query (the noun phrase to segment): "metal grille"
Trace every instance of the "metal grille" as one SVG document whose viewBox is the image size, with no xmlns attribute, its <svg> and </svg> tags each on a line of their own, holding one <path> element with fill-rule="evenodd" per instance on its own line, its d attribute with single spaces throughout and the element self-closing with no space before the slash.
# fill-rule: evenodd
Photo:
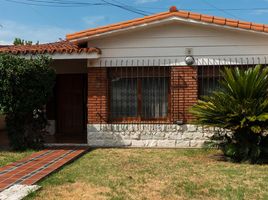
<svg viewBox="0 0 268 200">
<path fill-rule="evenodd" d="M 224 66 L 200 66 L 198 68 L 198 97 L 201 98 L 206 95 L 210 95 L 211 93 L 219 88 L 219 82 L 222 78 L 221 70 L 222 71 L 223 71 L 225 67 L 231 67 L 229 68 L 237 67 L 245 70 L 249 68 L 256 66 L 254 65 L 248 64 L 250 65 L 244 65 Z"/>
<path fill-rule="evenodd" d="M 178 116 L 182 113 L 175 113 L 180 108 L 174 108 L 174 105 L 181 106 L 185 102 L 174 102 L 177 101 L 172 93 L 172 89 L 171 82 L 174 77 L 171 77 L 171 69 L 178 66 L 175 61 L 168 60 L 160 61 L 145 61 L 140 62 L 139 60 L 133 61 L 118 60 L 110 63 L 108 61 L 99 66 L 107 69 L 108 77 L 107 83 L 108 105 L 108 120 L 100 122 L 106 125 L 103 127 L 107 128 L 107 124 L 115 124 L 118 126 L 125 127 L 126 131 L 130 129 L 133 130 L 137 128 L 143 130 L 145 125 L 148 131 L 148 125 L 152 124 L 152 130 L 157 129 L 158 123 L 163 129 L 163 123 L 167 129 L 169 125 L 178 123 L 172 119 L 172 115 L 176 115 Z M 257 58 L 250 58 L 246 59 L 196 59 L 196 63 L 194 67 L 197 71 L 197 77 L 193 77 L 197 80 L 197 86 L 198 98 L 200 98 L 204 95 L 209 95 L 211 92 L 219 87 L 218 81 L 222 78 L 220 72 L 225 67 L 237 67 L 245 69 L 260 64 L 266 65 L 266 58 L 259 59 Z M 181 96 L 186 94 L 177 94 Z M 110 127 L 115 128 L 115 126 Z"/>
<path fill-rule="evenodd" d="M 142 122 L 146 122 L 167 121 L 169 116 L 168 110 L 169 102 L 168 104 L 169 99 L 170 71 L 169 67 L 162 67 L 116 67 L 108 69 L 109 78 L 107 88 L 108 88 L 110 104 L 109 108 L 109 120 L 112 122 L 126 123 L 133 122 L 141 123 Z"/>
<path fill-rule="evenodd" d="M 221 75 L 220 71 L 224 69 L 224 66 L 202 66 L 198 67 L 198 95 L 200 99 L 202 96 L 211 94 L 212 91 L 216 90 L 219 86 L 219 80 L 222 78 Z"/>
</svg>

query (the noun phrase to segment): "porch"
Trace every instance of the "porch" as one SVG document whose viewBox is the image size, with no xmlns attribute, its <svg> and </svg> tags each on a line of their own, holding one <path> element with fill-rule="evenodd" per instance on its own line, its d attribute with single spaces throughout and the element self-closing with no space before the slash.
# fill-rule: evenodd
<svg viewBox="0 0 268 200">
<path fill-rule="evenodd" d="M 53 96 L 49 102 L 46 107 L 47 115 L 48 121 L 49 119 L 48 133 L 45 138 L 45 143 L 52 143 L 83 144 L 87 143 L 87 75 L 87 60 L 53 60 L 52 66 L 56 71 L 56 82 L 53 94 Z"/>
</svg>

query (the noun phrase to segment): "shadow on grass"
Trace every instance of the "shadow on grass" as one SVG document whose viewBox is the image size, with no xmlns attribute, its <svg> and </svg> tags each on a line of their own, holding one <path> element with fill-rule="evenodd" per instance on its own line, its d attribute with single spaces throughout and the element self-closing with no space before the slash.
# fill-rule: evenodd
<svg viewBox="0 0 268 200">
<path fill-rule="evenodd" d="M 243 162 L 239 162 L 235 161 L 229 157 L 226 156 L 222 153 L 217 153 L 215 154 L 214 154 L 210 156 L 209 157 L 209 158 L 219 162 L 226 162 L 240 164 L 247 163 L 245 164 L 250 164 L 255 165 L 253 164 L 260 165 L 268 165 L 268 158 L 264 156 L 265 157 L 260 158 L 258 162 L 257 163 Z"/>
</svg>

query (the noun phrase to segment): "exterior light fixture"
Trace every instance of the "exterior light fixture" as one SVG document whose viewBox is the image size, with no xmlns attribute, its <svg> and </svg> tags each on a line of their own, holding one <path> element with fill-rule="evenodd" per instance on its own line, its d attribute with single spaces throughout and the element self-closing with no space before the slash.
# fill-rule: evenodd
<svg viewBox="0 0 268 200">
<path fill-rule="evenodd" d="M 186 56 L 185 61 L 185 63 L 189 66 L 193 65 L 195 62 L 195 60 L 193 56 Z"/>
</svg>

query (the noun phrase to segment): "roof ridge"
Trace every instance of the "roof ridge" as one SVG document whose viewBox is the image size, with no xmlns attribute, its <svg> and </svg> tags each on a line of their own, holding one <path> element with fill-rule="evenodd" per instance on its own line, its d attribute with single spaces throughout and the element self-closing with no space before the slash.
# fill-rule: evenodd
<svg viewBox="0 0 268 200">
<path fill-rule="evenodd" d="M 243 21 L 235 19 L 215 16 L 192 12 L 183 10 L 178 10 L 174 5 L 168 10 L 170 11 L 158 13 L 148 16 L 143 17 L 112 24 L 99 27 L 95 28 L 88 29 L 69 34 L 66 35 L 66 40 L 72 41 L 78 39 L 85 37 L 93 36 L 97 34 L 104 33 L 116 30 L 127 28 L 134 26 L 161 20 L 174 16 L 175 17 L 194 20 L 207 23 L 225 26 L 236 28 L 240 28 L 242 29 L 268 33 L 268 25 L 264 24 L 260 24 L 256 23 Z"/>
<path fill-rule="evenodd" d="M 99 29 L 111 27 L 118 26 L 122 24 L 124 24 L 136 21 L 152 18 L 156 16 L 157 14 L 157 16 L 166 14 L 170 14 L 170 12 L 162 12 L 160 13 L 159 13 L 143 17 L 133 19 L 124 21 L 122 22 L 113 23 L 111 24 L 98 27 L 94 28 L 90 28 L 85 30 L 79 31 L 73 33 L 67 34 L 67 36 L 71 35 L 78 34 L 90 31 L 94 31 Z"/>
</svg>

